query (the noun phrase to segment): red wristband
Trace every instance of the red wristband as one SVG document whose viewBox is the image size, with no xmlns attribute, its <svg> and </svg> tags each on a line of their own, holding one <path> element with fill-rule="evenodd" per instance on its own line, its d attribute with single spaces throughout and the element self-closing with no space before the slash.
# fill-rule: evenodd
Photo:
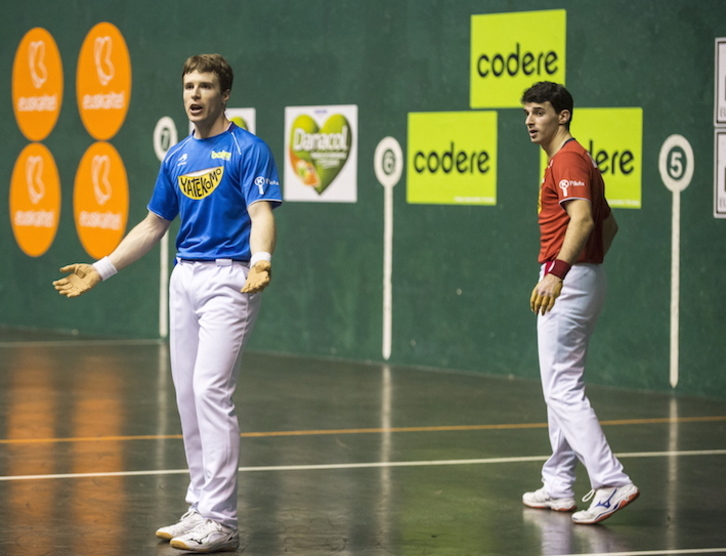
<svg viewBox="0 0 726 556">
<path fill-rule="evenodd" d="M 551 274 L 563 280 L 571 268 L 571 265 L 560 259 L 556 259 L 548 262 L 545 265 L 544 275 Z"/>
</svg>

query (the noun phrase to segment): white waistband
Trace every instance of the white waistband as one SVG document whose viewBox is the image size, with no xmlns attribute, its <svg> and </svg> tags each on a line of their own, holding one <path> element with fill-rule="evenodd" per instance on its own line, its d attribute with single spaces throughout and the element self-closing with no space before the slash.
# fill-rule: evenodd
<svg viewBox="0 0 726 556">
<path fill-rule="evenodd" d="M 234 264 L 245 265 L 249 262 L 227 258 L 220 258 L 212 260 L 208 260 L 186 259 L 177 257 L 176 259 L 178 263 L 188 263 L 211 264 L 215 264 L 218 266 L 230 266 Z"/>
</svg>

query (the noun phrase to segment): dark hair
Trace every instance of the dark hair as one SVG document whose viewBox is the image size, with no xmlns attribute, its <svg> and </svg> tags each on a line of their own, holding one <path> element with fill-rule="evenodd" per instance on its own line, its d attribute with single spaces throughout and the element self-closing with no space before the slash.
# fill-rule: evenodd
<svg viewBox="0 0 726 556">
<path fill-rule="evenodd" d="M 220 54 L 203 54 L 191 56 L 187 59 L 183 67 L 182 80 L 186 74 L 196 71 L 203 73 L 212 72 L 218 76 L 222 92 L 227 90 L 231 90 L 234 78 L 232 69 L 225 59 Z"/>
<path fill-rule="evenodd" d="M 550 102 L 557 114 L 567 109 L 570 113 L 570 118 L 567 124 L 568 129 L 573 116 L 573 108 L 574 102 L 571 95 L 564 86 L 552 82 L 542 81 L 535 84 L 524 92 L 521 99 L 522 104 L 529 103 L 539 103 Z"/>
</svg>

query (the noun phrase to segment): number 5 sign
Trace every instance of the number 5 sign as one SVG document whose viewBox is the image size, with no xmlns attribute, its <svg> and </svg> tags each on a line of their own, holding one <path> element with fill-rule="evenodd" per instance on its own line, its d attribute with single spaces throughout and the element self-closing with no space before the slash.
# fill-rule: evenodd
<svg viewBox="0 0 726 556">
<path fill-rule="evenodd" d="M 673 193 L 672 216 L 672 246 L 670 324 L 670 382 L 673 389 L 677 386 L 679 375 L 679 302 L 680 276 L 680 193 L 689 186 L 694 172 L 694 159 L 692 147 L 688 141 L 681 135 L 670 135 L 661 147 L 659 159 L 659 171 L 664 185 Z"/>
<path fill-rule="evenodd" d="M 684 191 L 688 186 L 692 178 L 694 170 L 694 158 L 692 149 L 690 144 L 682 135 L 670 135 L 661 148 L 659 160 L 659 169 L 661 177 L 665 186 L 674 193 Z"/>
</svg>

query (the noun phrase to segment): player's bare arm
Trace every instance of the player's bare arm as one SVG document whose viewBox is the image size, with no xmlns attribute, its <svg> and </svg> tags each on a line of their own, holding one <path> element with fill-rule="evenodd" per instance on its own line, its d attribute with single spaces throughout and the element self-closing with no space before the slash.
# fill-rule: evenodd
<svg viewBox="0 0 726 556">
<path fill-rule="evenodd" d="M 570 218 L 562 246 L 557 258 L 570 265 L 574 264 L 585 245 L 594 227 L 594 222 L 590 202 L 582 199 L 576 199 L 566 203 L 565 208 Z M 556 300 L 561 293 L 563 280 L 553 274 L 546 274 L 533 290 L 530 299 L 530 306 L 532 311 L 543 315 L 553 308 Z"/>
<path fill-rule="evenodd" d="M 256 254 L 273 254 L 276 243 L 276 229 L 271 203 L 264 201 L 259 201 L 249 206 L 248 211 L 251 220 L 250 245 L 252 256 L 254 262 Z M 271 280 L 271 261 L 263 258 L 252 263 L 247 279 L 241 291 L 243 293 L 255 293 L 260 292 L 268 286 Z"/>
<path fill-rule="evenodd" d="M 143 256 L 161 239 L 168 229 L 171 222 L 149 212 L 146 218 L 134 227 L 111 254 L 107 258 L 107 262 L 117 271 L 131 264 Z M 53 282 L 55 289 L 62 295 L 69 297 L 77 297 L 90 290 L 102 281 L 102 276 L 92 264 L 84 263 L 74 263 L 60 268 L 60 272 L 69 273 L 65 277 Z"/>
</svg>

